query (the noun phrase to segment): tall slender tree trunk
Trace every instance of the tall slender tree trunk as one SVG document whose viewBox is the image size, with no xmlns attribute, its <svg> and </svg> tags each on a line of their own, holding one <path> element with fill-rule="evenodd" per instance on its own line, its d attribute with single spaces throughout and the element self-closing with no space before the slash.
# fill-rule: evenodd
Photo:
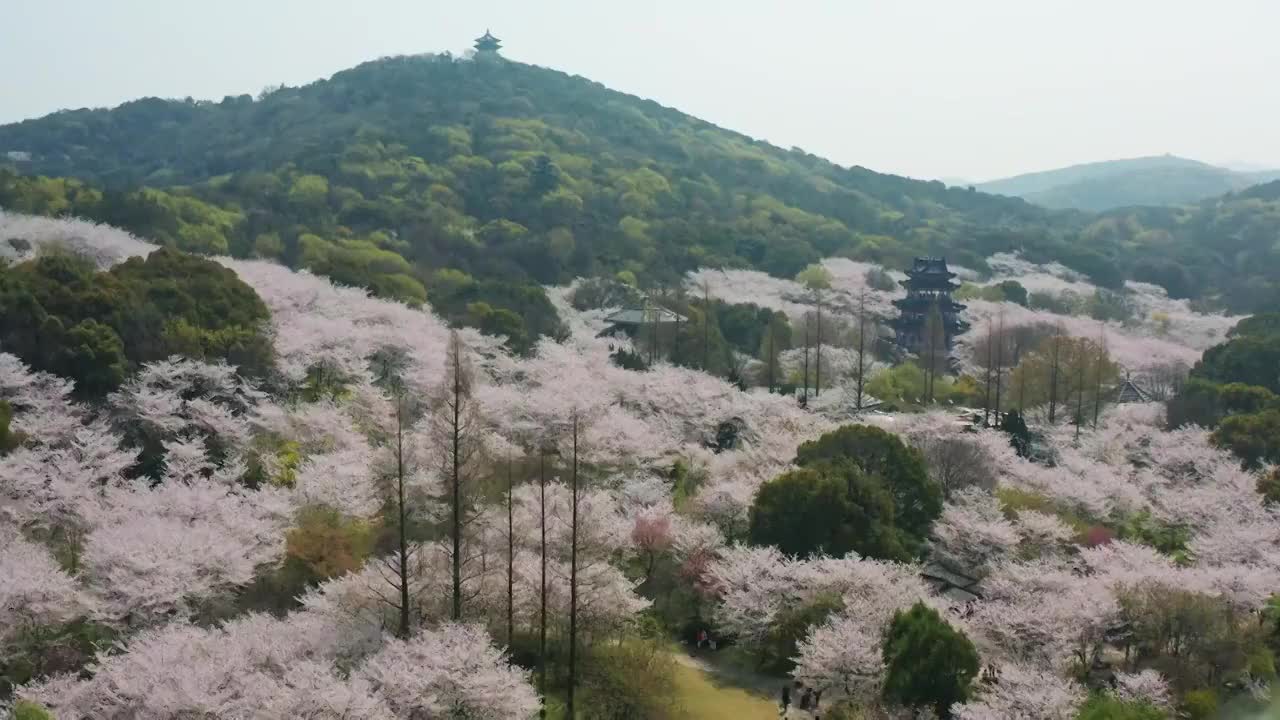
<svg viewBox="0 0 1280 720">
<path fill-rule="evenodd" d="M 864 289 L 860 294 L 858 320 L 859 326 L 858 331 L 856 393 L 856 408 L 860 411 L 863 407 L 864 402 L 865 374 L 865 346 L 866 312 L 865 305 L 866 293 Z"/>
<path fill-rule="evenodd" d="M 1018 390 L 1018 410 L 1021 415 L 1025 410 L 1026 371 L 1022 373 L 1018 373 L 1019 377 Z"/>
<path fill-rule="evenodd" d="M 1005 336 L 1004 315 L 1002 310 L 999 319 L 998 340 L 996 354 L 996 381 L 995 404 L 997 426 L 1002 426 L 1003 424 L 1001 413 L 1002 409 L 1002 397 L 1001 393 L 1002 387 Z"/>
<path fill-rule="evenodd" d="M 508 552 L 507 583 L 508 587 L 507 612 L 507 630 L 508 648 L 513 647 L 514 625 L 514 546 L 513 523 L 513 496 L 514 484 L 511 458 L 508 456 L 507 467 L 507 474 L 508 490 L 507 499 L 508 521 Z"/>
<path fill-rule="evenodd" d="M 984 427 L 990 427 L 990 411 L 992 391 L 992 379 L 993 349 L 992 345 L 993 341 L 991 324 L 988 319 L 986 336 L 987 344 L 987 348 L 985 368 L 984 397 Z"/>
<path fill-rule="evenodd" d="M 1075 440 L 1078 441 L 1080 436 L 1082 426 L 1084 422 L 1084 394 L 1086 358 L 1078 358 L 1077 381 L 1076 424 L 1075 433 Z"/>
<path fill-rule="evenodd" d="M 680 328 L 681 322 L 678 312 L 674 322 L 674 332 L 672 346 L 672 354 L 670 357 L 671 362 L 674 363 L 678 362 L 680 357 Z"/>
<path fill-rule="evenodd" d="M 805 335 L 805 343 L 803 351 L 803 397 L 806 403 L 809 395 L 809 375 L 810 341 L 807 324 L 806 322 Z"/>
<path fill-rule="evenodd" d="M 703 348 L 702 368 L 704 372 L 708 372 L 709 364 L 709 325 L 711 317 L 711 308 L 709 296 L 709 283 L 704 280 L 703 285 L 704 314 Z"/>
<path fill-rule="evenodd" d="M 453 361 L 455 366 L 454 371 L 451 435 L 452 451 L 452 526 L 451 530 L 452 552 L 452 618 L 456 623 L 462 619 L 461 545 L 462 525 L 461 470 L 460 464 L 461 438 L 462 374 L 460 348 L 455 344 Z"/>
<path fill-rule="evenodd" d="M 774 318 L 771 313 L 767 330 L 768 334 L 768 362 L 767 366 L 768 372 L 768 386 L 771 393 L 775 390 L 775 364 L 776 356 L 775 352 L 774 325 Z"/>
<path fill-rule="evenodd" d="M 575 718 L 575 693 L 577 677 L 577 608 L 578 594 L 577 579 L 579 487 L 578 462 L 579 418 L 575 410 L 572 420 L 572 446 L 571 493 L 571 554 L 570 587 L 569 650 L 569 674 L 567 694 L 567 718 Z"/>
<path fill-rule="evenodd" d="M 653 306 L 653 319 L 651 335 L 652 339 L 650 358 L 650 365 L 654 364 L 658 358 L 659 346 L 659 334 L 660 330 L 659 326 L 661 316 L 656 301 Z"/>
<path fill-rule="evenodd" d="M 1048 420 L 1051 425 L 1055 424 L 1058 396 L 1060 369 L 1060 351 L 1061 335 L 1055 335 L 1052 342 L 1049 372 L 1049 409 Z"/>
<path fill-rule="evenodd" d="M 821 363 L 822 341 L 822 296 L 820 291 L 817 296 L 817 315 L 815 372 L 815 396 L 819 396 L 821 389 Z"/>
<path fill-rule="evenodd" d="M 405 477 L 403 455 L 403 399 L 397 395 L 396 402 L 397 431 L 396 440 L 398 533 L 398 566 L 400 602 L 397 635 L 403 639 L 409 637 L 411 631 L 408 567 L 407 519 L 405 495 Z"/>
<path fill-rule="evenodd" d="M 547 626 L 547 551 L 546 528 L 546 480 L 545 463 L 546 453 L 545 448 L 541 448 L 539 455 L 540 519 L 540 559 L 541 567 L 540 590 L 539 657 L 539 692 L 543 699 L 539 714 L 541 718 L 546 718 L 546 671 L 547 667 L 546 656 Z"/>
<path fill-rule="evenodd" d="M 1096 430 L 1100 413 L 1102 382 L 1103 382 L 1103 374 L 1107 351 L 1105 331 L 1105 326 L 1101 334 L 1100 343 L 1097 355 L 1095 370 L 1094 405 L 1093 412 L 1092 427 Z"/>
</svg>

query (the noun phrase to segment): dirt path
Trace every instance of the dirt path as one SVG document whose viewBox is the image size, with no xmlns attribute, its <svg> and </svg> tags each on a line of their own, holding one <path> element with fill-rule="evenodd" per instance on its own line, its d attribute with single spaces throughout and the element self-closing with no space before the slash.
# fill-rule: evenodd
<svg viewBox="0 0 1280 720">
<path fill-rule="evenodd" d="M 718 656 L 700 653 L 690 654 L 686 647 L 672 653 L 679 663 L 701 671 L 723 683 L 775 701 L 785 680 L 768 676 L 745 669 L 733 666 Z"/>
<path fill-rule="evenodd" d="M 749 687 L 743 687 L 728 674 L 719 671 L 716 665 L 700 657 L 692 656 L 680 649 L 673 649 L 671 654 L 679 667 L 676 674 L 677 699 L 685 718 L 692 720 L 778 720 L 778 705 L 763 692 Z"/>
</svg>

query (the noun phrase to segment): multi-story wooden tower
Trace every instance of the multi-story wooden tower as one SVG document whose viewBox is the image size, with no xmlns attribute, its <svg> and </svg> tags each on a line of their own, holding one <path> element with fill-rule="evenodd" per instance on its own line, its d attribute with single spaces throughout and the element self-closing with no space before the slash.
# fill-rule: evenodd
<svg viewBox="0 0 1280 720">
<path fill-rule="evenodd" d="M 952 280 L 957 276 L 948 270 L 945 257 L 918 257 L 907 273 L 908 279 L 901 282 L 907 290 L 907 296 L 893 302 L 901 314 L 890 323 L 895 331 L 895 343 L 909 352 L 920 354 L 929 344 L 928 336 L 930 331 L 938 332 L 931 325 L 931 316 L 935 324 L 940 325 L 946 350 L 950 350 L 955 336 L 968 330 L 970 325 L 959 317 L 965 306 L 952 300 L 952 292 L 960 286 Z"/>
</svg>

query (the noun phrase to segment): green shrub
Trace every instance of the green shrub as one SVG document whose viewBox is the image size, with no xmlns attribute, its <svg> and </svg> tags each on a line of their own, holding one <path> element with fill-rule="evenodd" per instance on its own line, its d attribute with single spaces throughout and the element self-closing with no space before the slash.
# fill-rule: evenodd
<svg viewBox="0 0 1280 720">
<path fill-rule="evenodd" d="M 1180 707 L 1180 714 L 1188 720 L 1209 720 L 1215 717 L 1218 709 L 1218 699 L 1217 694 L 1214 690 L 1206 688 L 1187 692 L 1183 697 Z"/>
<path fill-rule="evenodd" d="M 971 685 L 978 672 L 979 660 L 973 644 L 964 634 L 950 626 L 935 610 L 917 602 L 908 612 L 896 611 L 886 632 L 882 652 L 886 670 L 882 693 L 887 702 L 911 708 L 931 708 L 939 717 L 949 718 L 951 705 L 964 702 L 969 696 Z"/>
<path fill-rule="evenodd" d="M 675 661 L 660 643 L 652 640 L 629 639 L 620 643 L 608 642 L 593 645 L 581 667 L 581 685 L 584 707 L 592 708 L 588 716 L 602 720 L 630 720 L 634 718 L 650 718 L 660 720 L 678 717 L 678 709 L 675 704 Z"/>
<path fill-rule="evenodd" d="M 54 716 L 47 710 L 38 704 L 24 700 L 15 704 L 12 711 L 12 716 L 13 720 L 55 720 Z"/>
</svg>

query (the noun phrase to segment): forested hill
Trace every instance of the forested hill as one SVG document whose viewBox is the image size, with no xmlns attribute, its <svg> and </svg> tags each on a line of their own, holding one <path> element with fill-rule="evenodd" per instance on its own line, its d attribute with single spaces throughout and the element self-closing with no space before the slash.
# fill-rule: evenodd
<svg viewBox="0 0 1280 720">
<path fill-rule="evenodd" d="M 1205 238 L 1182 235 L 1181 225 L 1161 215 L 1161 256 L 1175 266 L 1151 269 L 1142 244 L 1153 238 L 1139 218 L 1099 218 L 1073 211 L 1050 211 L 1013 199 L 836 165 L 802 151 L 784 150 L 566 73 L 512 62 L 417 55 L 373 61 L 309 85 L 208 102 L 144 99 L 109 110 L 68 111 L 0 128 L 0 159 L 16 152 L 15 174 L 0 174 L 0 207 L 37 214 L 72 214 L 117 225 L 159 242 L 198 252 L 266 257 L 414 303 L 428 300 L 445 317 L 511 336 L 519 346 L 558 327 L 541 285 L 618 272 L 644 286 L 672 285 L 689 269 L 701 266 L 749 267 L 788 277 L 823 256 L 841 255 L 901 267 L 917 254 L 941 253 L 954 263 L 982 270 L 992 252 L 1019 250 L 1034 261 L 1060 261 L 1107 287 L 1118 288 L 1126 277 L 1171 278 L 1184 284 L 1181 255 L 1192 255 L 1209 274 L 1180 291 L 1210 300 L 1237 279 L 1240 252 L 1204 264 Z M 1272 288 L 1255 256 L 1272 251 L 1269 243 L 1244 266 Z"/>
<path fill-rule="evenodd" d="M 854 168 L 842 168 L 812 155 L 779 149 L 658 105 L 564 73 L 517 63 L 457 61 L 441 55 L 373 61 L 304 87 L 279 89 L 255 101 L 247 95 L 211 102 L 142 99 L 111 110 L 76 110 L 0 128 L 0 150 L 31 153 L 22 170 L 33 174 L 77 177 L 105 187 L 191 187 L 191 192 L 245 216 L 225 239 L 233 252 L 248 252 L 262 232 L 278 232 L 286 259 L 296 259 L 299 224 L 328 242 L 393 229 L 398 237 L 373 242 L 429 264 L 458 264 L 463 270 L 478 270 L 475 248 L 503 248 L 508 264 L 499 274 L 525 272 L 542 283 L 600 270 L 675 271 L 703 262 L 751 265 L 788 276 L 821 255 L 846 252 L 896 263 L 931 248 L 961 252 L 956 240 L 977 235 L 977 229 L 1043 225 L 1044 212 L 1022 202 Z"/>
<path fill-rule="evenodd" d="M 978 184 L 976 188 L 984 192 L 1020 197 L 1047 208 L 1073 208 L 1095 211 L 1103 211 L 1118 207 L 1178 205 L 1214 197 L 1280 178 L 1280 171 L 1240 172 L 1181 157 L 1166 155 L 1090 163 L 1012 177 Z"/>
</svg>

